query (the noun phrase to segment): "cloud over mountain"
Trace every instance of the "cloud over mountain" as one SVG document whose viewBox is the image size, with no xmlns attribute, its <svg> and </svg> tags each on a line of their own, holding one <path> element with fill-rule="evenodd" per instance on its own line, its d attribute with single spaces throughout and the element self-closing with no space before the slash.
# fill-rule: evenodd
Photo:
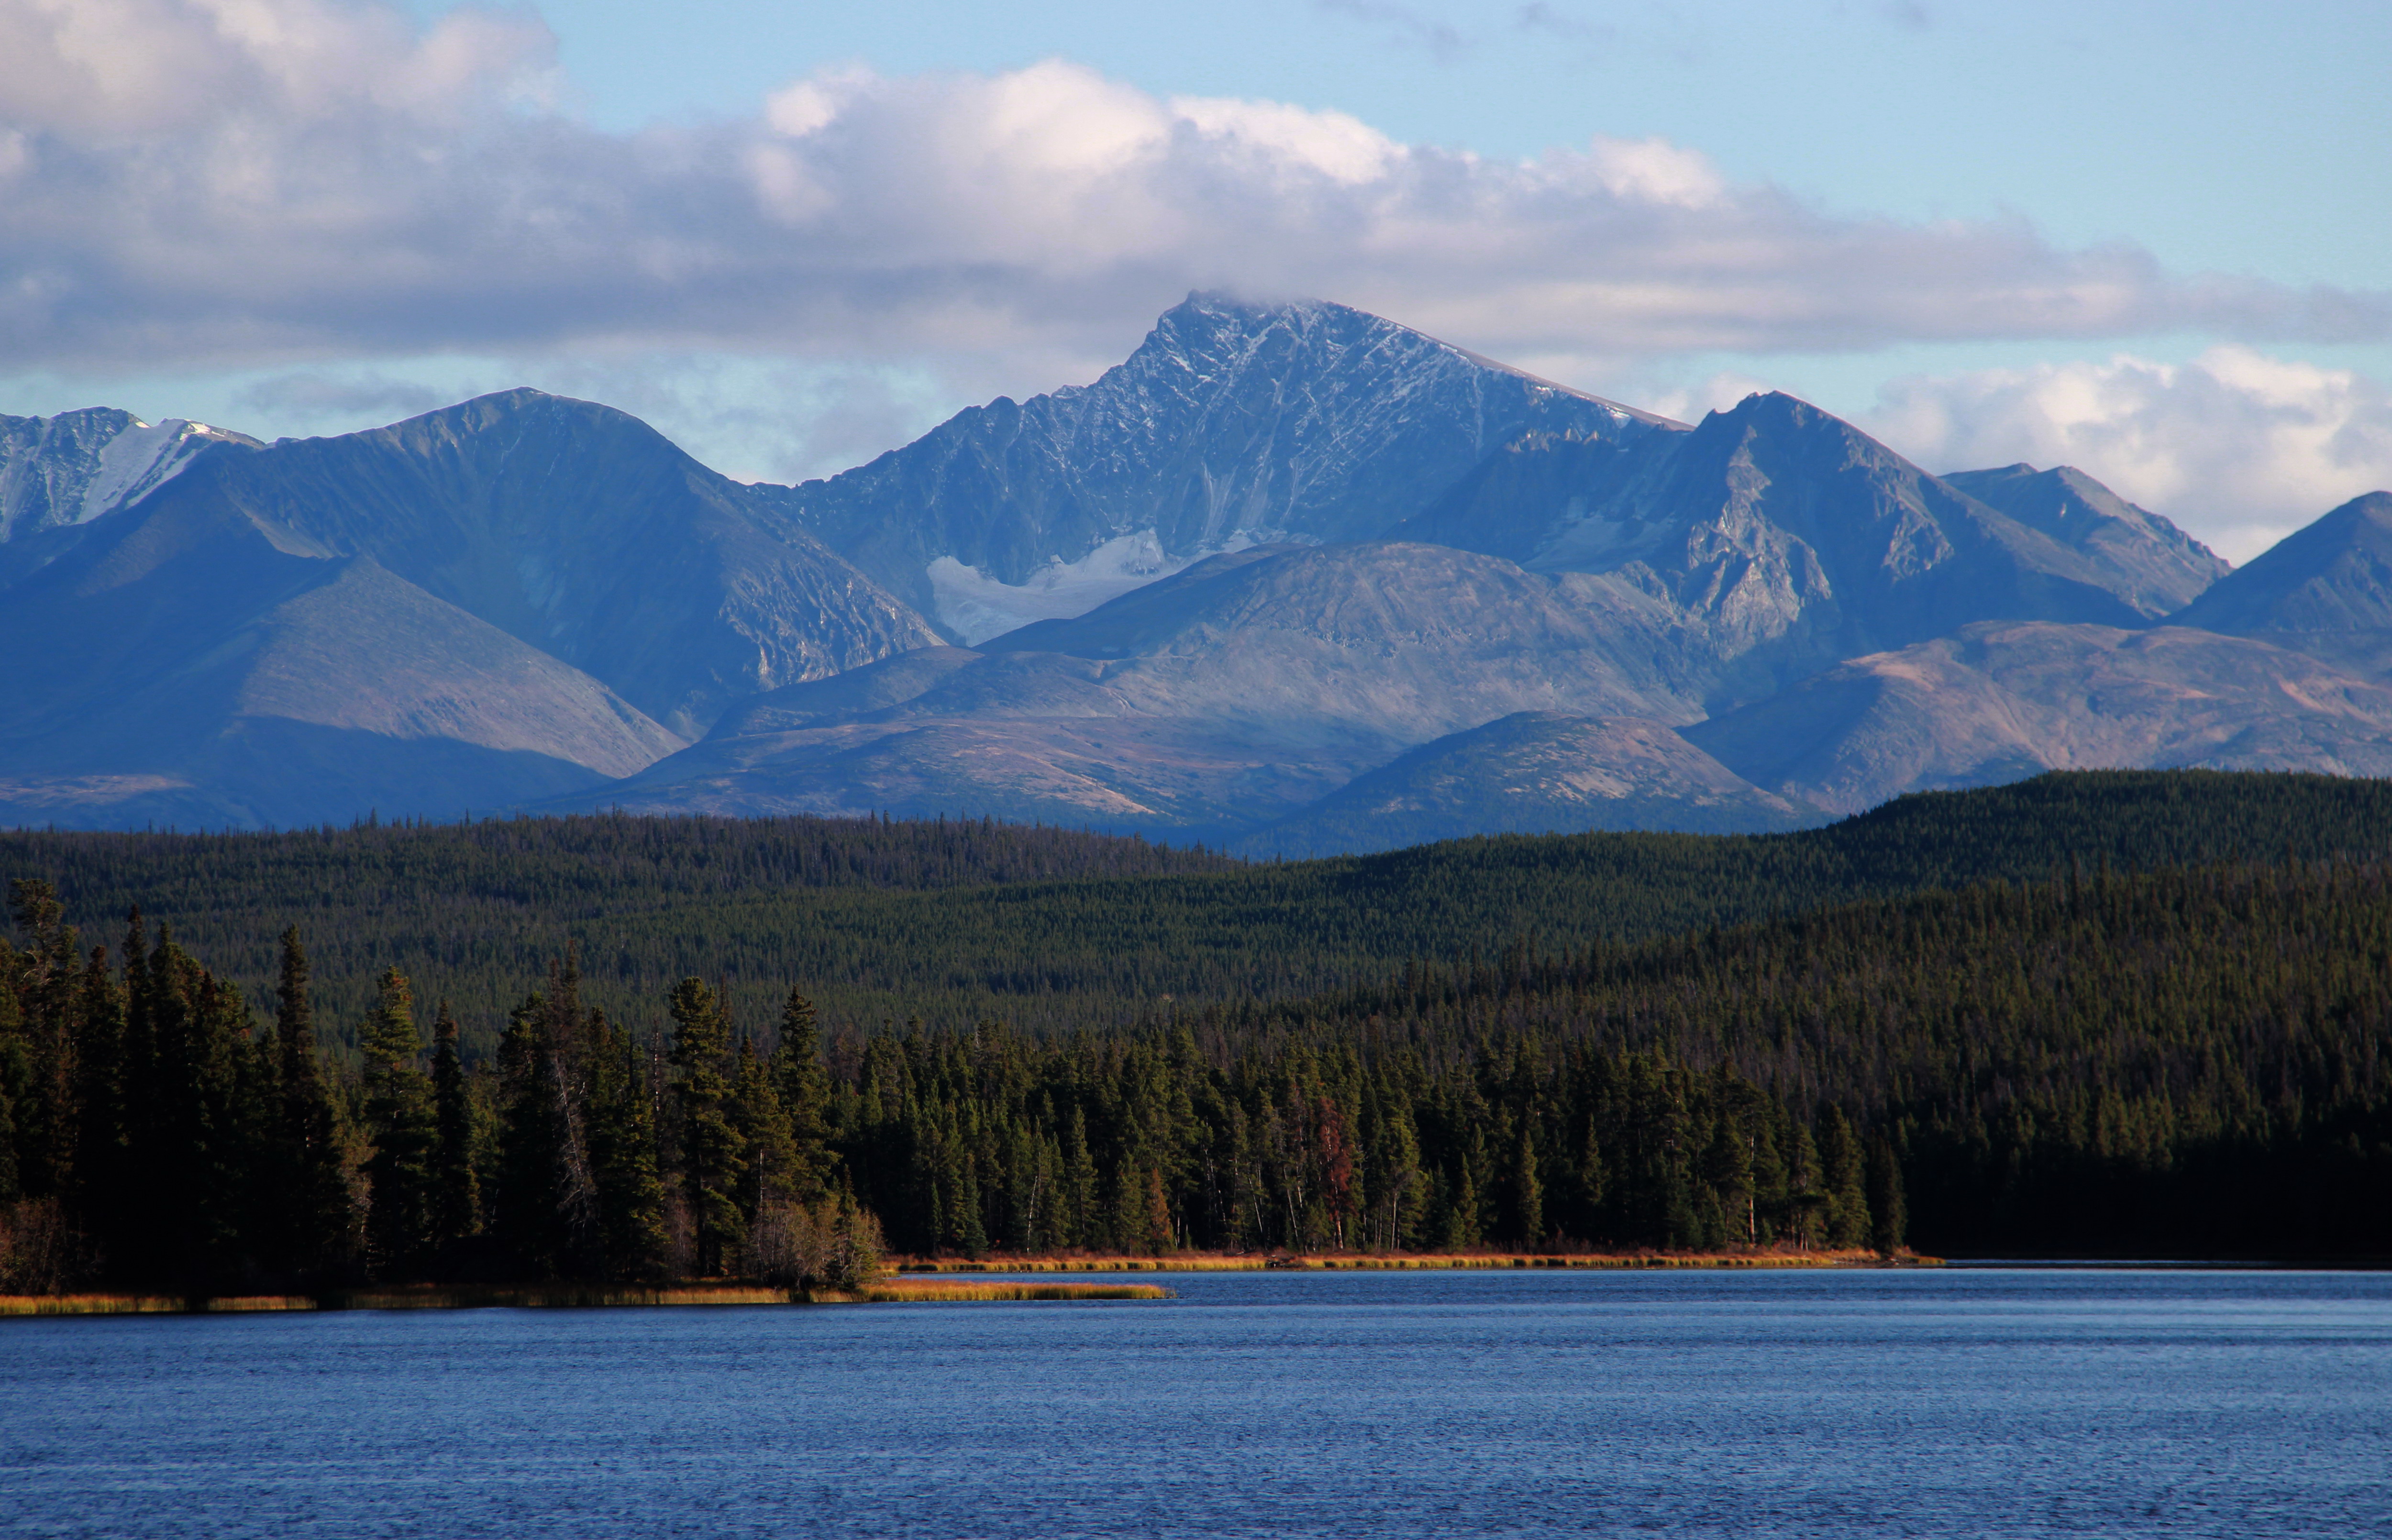
<svg viewBox="0 0 2392 1540">
<path fill-rule="evenodd" d="M 1481 345 L 1516 352 L 1837 349 L 1922 339 L 2115 337 L 2190 329 L 2250 340 L 2392 335 L 2386 296 L 2170 273 L 2133 247 L 2057 250 L 2021 222 L 1907 224 L 1827 214 L 1772 187 L 1733 185 L 1696 151 L 1658 140 L 1600 140 L 1516 162 L 1396 141 L 1346 114 L 1248 99 L 1163 98 L 1060 59 L 996 75 L 820 74 L 787 86 L 749 116 L 602 133 L 554 109 L 554 40 L 529 12 L 461 9 L 422 29 L 396 7 L 335 0 L 0 0 L 1 347 L 22 367 L 208 366 L 406 351 L 602 346 L 760 348 L 826 356 L 1087 344 L 1128 335 L 1161 304 L 1192 287 L 1327 293 Z"/>
<path fill-rule="evenodd" d="M 1864 419 L 1871 430 L 1913 458 L 1938 468 L 2009 462 L 2081 465 L 2133 501 L 2161 509 L 2234 561 L 2247 560 L 2333 504 L 2392 483 L 2392 389 L 2363 374 L 2228 346 L 2214 348 L 2188 364 L 2167 364 L 2132 356 L 1894 382 L 1882 392 L 1879 408 Z"/>
</svg>

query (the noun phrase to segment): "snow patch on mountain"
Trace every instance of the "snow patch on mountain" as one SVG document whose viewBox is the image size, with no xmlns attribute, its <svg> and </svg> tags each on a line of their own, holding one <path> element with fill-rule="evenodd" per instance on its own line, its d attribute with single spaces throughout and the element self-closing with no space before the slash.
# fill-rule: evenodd
<svg viewBox="0 0 2392 1540">
<path fill-rule="evenodd" d="M 152 425 L 117 408 L 84 408 L 46 418 L 0 418 L 0 541 L 20 538 L 49 529 L 83 525 L 135 502 L 181 472 L 205 448 L 219 442 L 260 446 L 246 435 L 176 418 Z"/>
<path fill-rule="evenodd" d="M 84 524 L 143 497 L 187 468 L 199 452 L 215 442 L 242 442 L 242 438 L 204 424 L 174 418 L 153 426 L 136 419 L 130 426 L 108 442 L 71 523 Z"/>
<path fill-rule="evenodd" d="M 1180 557 L 1166 553 L 1157 529 L 1148 528 L 1104 541 L 1076 562 L 1052 560 L 1020 585 L 1008 584 L 947 555 L 930 562 L 926 574 L 933 593 L 937 618 L 970 646 L 1038 620 L 1075 618 L 1113 599 L 1176 573 L 1211 555 L 1245 549 L 1255 542 L 1243 531 L 1207 550 Z"/>
</svg>

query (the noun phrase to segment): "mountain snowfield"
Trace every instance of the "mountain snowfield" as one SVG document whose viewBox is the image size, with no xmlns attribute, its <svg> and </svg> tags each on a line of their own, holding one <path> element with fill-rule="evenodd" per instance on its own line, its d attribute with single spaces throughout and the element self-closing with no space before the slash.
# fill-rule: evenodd
<svg viewBox="0 0 2392 1540">
<path fill-rule="evenodd" d="M 84 524 L 139 499 L 187 468 L 202 450 L 218 443 L 261 447 L 255 439 L 202 423 L 174 418 L 153 425 L 111 408 L 87 408 L 46 419 L 0 416 L 0 542 L 49 529 Z"/>
<path fill-rule="evenodd" d="M 1689 426 L 1564 388 L 1346 306 L 1195 295 L 1165 313 L 1133 356 L 1089 385 L 972 408 L 853 472 L 792 487 L 733 483 L 613 408 L 514 390 L 356 435 L 280 443 L 101 408 L 0 422 L 0 637 L 13 677 L 0 705 L 0 822 L 93 827 L 270 825 L 526 809 L 997 815 L 1299 855 L 1374 848 L 1477 833 L 1634 827 L 1720 832 L 1795 828 L 1920 788 L 1990 783 L 2055 768 L 2198 765 L 2392 775 L 2392 494 L 2355 499 L 2237 572 L 2172 524 L 2069 467 L 2008 466 L 1935 476 L 1805 402 L 1760 395 Z"/>
</svg>

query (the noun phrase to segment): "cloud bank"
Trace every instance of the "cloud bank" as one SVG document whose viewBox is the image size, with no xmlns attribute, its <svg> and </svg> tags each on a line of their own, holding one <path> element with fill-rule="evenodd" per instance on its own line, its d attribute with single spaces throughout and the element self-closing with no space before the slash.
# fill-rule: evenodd
<svg viewBox="0 0 2392 1540">
<path fill-rule="evenodd" d="M 458 10 L 423 31 L 395 8 L 334 0 L 0 0 L 0 351 L 15 369 L 224 368 L 422 352 L 713 348 L 838 358 L 1118 344 L 1188 288 L 1320 294 L 1489 349 L 1632 356 L 1674 352 L 1866 349 L 1902 340 L 2117 338 L 2192 330 L 2249 342 L 2392 337 L 2392 298 L 2165 271 L 2137 249 L 2056 250 L 2021 222 L 1907 224 L 1825 213 L 1771 188 L 1730 185 L 1699 153 L 1661 141 L 1597 141 L 1517 162 L 1396 142 L 1351 116 L 1263 101 L 1159 97 L 1060 60 L 998 75 L 826 73 L 796 82 L 745 117 L 619 135 L 594 130 L 554 109 L 554 40 L 528 12 Z"/>
<path fill-rule="evenodd" d="M 2134 501 L 2164 513 L 2238 563 L 2343 501 L 2372 489 L 2392 487 L 2392 391 L 2366 376 L 2229 346 L 2212 349 L 2190 364 L 2171 365 L 2131 357 L 1893 382 L 1861 423 L 1904 453 L 1937 472 L 2025 461 L 2038 465 L 2074 464 Z"/>
</svg>

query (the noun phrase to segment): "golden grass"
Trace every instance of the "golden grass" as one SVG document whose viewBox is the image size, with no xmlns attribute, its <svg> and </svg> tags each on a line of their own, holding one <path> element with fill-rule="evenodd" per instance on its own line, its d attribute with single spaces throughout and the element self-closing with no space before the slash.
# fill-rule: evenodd
<svg viewBox="0 0 2392 1540">
<path fill-rule="evenodd" d="M 1172 1290 L 1156 1285 L 1046 1282 L 955 1282 L 900 1278 L 890 1280 L 843 1295 L 858 1302 L 920 1302 L 1122 1300 L 1159 1300 L 1175 1297 Z"/>
<path fill-rule="evenodd" d="M 100 1315 L 167 1314 L 230 1314 L 315 1310 L 320 1307 L 316 1300 L 304 1296 L 238 1296 L 203 1298 L 88 1293 L 53 1296 L 0 1296 L 0 1315 Z"/>
<path fill-rule="evenodd" d="M 601 1308 L 812 1303 L 1148 1300 L 1172 1298 L 1173 1290 L 1154 1284 L 1008 1281 L 971 1282 L 927 1275 L 1092 1273 L 1166 1273 L 1280 1269 L 1308 1271 L 1404 1271 L 1532 1269 L 1762 1269 L 1943 1265 L 1940 1258 L 1906 1254 L 1890 1261 L 1868 1251 L 1766 1251 L 1722 1253 L 1601 1253 L 1333 1254 L 1289 1255 L 1178 1253 L 1163 1256 L 1055 1256 L 981 1259 L 931 1258 L 904 1261 L 895 1276 L 862 1289 L 801 1291 L 751 1285 L 704 1285 L 656 1288 L 555 1285 L 512 1287 L 407 1286 L 311 1296 L 282 1295 L 204 1297 L 96 1293 L 46 1296 L 0 1295 L 0 1316 L 223 1314 L 342 1309 Z"/>
<path fill-rule="evenodd" d="M 725 1285 L 640 1288 L 571 1286 L 484 1287 L 410 1286 L 328 1294 L 319 1299 L 304 1296 L 191 1297 L 92 1293 L 54 1296 L 0 1296 L 0 1316 L 84 1315 L 243 1313 L 279 1311 L 515 1308 L 614 1308 L 670 1306 L 783 1306 L 795 1303 L 1154 1299 L 1171 1298 L 1171 1290 L 1153 1285 L 1079 1283 L 985 1283 L 900 1278 L 855 1290 L 800 1291 L 760 1286 Z"/>
<path fill-rule="evenodd" d="M 1400 1253 L 1272 1254 L 1175 1253 L 1163 1256 L 1057 1256 L 982 1259 L 930 1258 L 904 1260 L 896 1265 L 902 1274 L 1209 1272 L 1278 1269 L 1328 1271 L 1535 1269 L 1826 1268 L 1888 1265 L 1883 1258 L 1867 1250 L 1818 1251 L 1762 1250 L 1722 1253 Z M 1940 1258 L 1904 1256 L 1899 1265 L 1940 1265 Z"/>
<path fill-rule="evenodd" d="M 335 1308 L 376 1310 L 504 1308 L 615 1308 L 656 1306 L 776 1305 L 791 1303 L 791 1291 L 781 1288 L 733 1285 L 652 1288 L 554 1285 L 520 1287 L 415 1286 L 356 1291 L 327 1297 Z"/>
</svg>

